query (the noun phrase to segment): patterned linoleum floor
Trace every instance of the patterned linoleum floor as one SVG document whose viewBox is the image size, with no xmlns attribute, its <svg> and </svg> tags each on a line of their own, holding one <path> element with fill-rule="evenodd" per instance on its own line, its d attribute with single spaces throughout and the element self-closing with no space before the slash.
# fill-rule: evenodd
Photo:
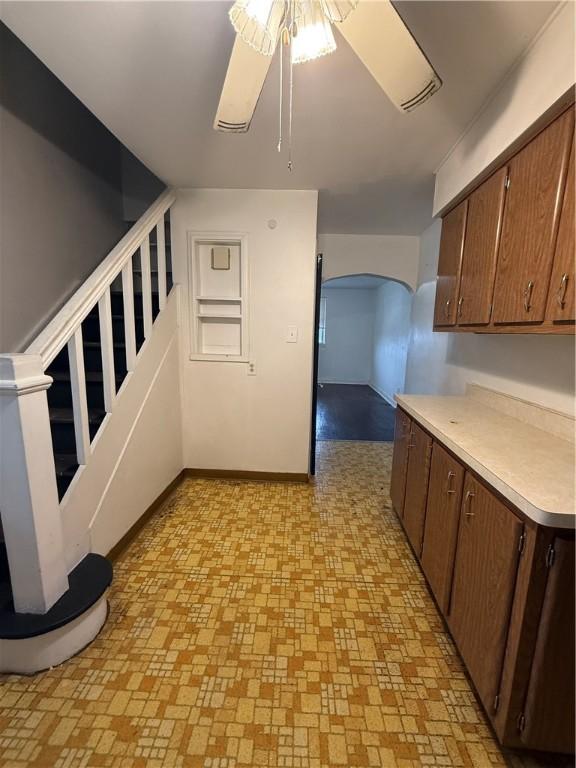
<svg viewBox="0 0 576 768">
<path fill-rule="evenodd" d="M 108 622 L 95 642 L 67 664 L 32 678 L 5 677 L 0 680 L 0 765 L 9 767 L 234 768 L 271 765 L 275 768 L 456 766 L 569 765 L 567 760 L 504 757 L 489 732 L 453 645 L 445 631 L 390 506 L 387 491 L 392 445 L 383 443 L 319 443 L 319 474 L 314 486 L 189 479 L 181 485 L 116 564 Z"/>
</svg>

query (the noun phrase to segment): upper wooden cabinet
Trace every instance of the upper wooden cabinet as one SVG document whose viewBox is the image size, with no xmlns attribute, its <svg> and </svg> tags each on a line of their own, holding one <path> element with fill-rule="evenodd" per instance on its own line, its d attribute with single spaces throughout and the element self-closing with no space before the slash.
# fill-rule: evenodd
<svg viewBox="0 0 576 768">
<path fill-rule="evenodd" d="M 538 322 L 544 319 L 553 258 L 574 123 L 573 112 L 569 111 L 543 131 L 509 162 L 509 178 L 494 295 L 493 322 L 498 323 Z"/>
<path fill-rule="evenodd" d="M 468 201 L 464 201 L 450 212 L 443 220 L 440 248 L 434 317 L 434 324 L 440 326 L 453 326 L 456 320 L 458 293 L 467 214 Z"/>
<path fill-rule="evenodd" d="M 471 331 L 483 333 L 574 333 L 575 323 L 574 287 L 574 161 L 572 147 L 574 132 L 574 108 L 571 107 L 535 137 L 444 217 L 440 247 L 434 327 L 438 331 Z"/>
<path fill-rule="evenodd" d="M 575 307 L 575 234 L 576 225 L 575 218 L 575 152 L 573 144 L 571 149 L 568 174 L 561 215 L 548 299 L 547 318 L 553 321 L 569 321 L 574 322 L 576 318 Z"/>
<path fill-rule="evenodd" d="M 497 254 L 502 220 L 507 174 L 507 166 L 494 174 L 476 190 L 472 194 L 469 199 L 459 298 L 457 308 L 457 321 L 459 325 L 486 324 L 490 321 L 490 315 L 497 261 Z"/>
<path fill-rule="evenodd" d="M 497 706 L 496 696 L 499 692 L 502 669 L 515 585 L 523 526 L 520 520 L 487 489 L 468 473 L 465 479 L 449 616 L 448 621 L 454 638 L 486 709 L 493 712 Z"/>
</svg>

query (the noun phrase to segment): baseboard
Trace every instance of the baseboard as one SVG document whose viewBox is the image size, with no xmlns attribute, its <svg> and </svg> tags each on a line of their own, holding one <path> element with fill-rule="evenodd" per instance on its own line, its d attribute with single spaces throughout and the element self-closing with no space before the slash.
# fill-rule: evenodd
<svg viewBox="0 0 576 768">
<path fill-rule="evenodd" d="M 345 381 L 339 380 L 326 379 L 322 380 L 318 380 L 318 385 L 327 384 L 345 385 L 364 386 L 370 386 L 369 381 Z"/>
<path fill-rule="evenodd" d="M 396 404 L 395 400 L 387 394 L 382 391 L 372 383 L 368 383 L 368 386 L 379 395 L 390 405 L 395 408 Z"/>
<path fill-rule="evenodd" d="M 274 481 L 307 483 L 310 479 L 307 473 L 289 473 L 234 470 L 185 468 L 173 480 L 159 495 L 108 553 L 105 557 L 114 562 L 133 540 L 167 498 L 185 477 L 212 479 L 227 479 L 261 481 Z"/>
<path fill-rule="evenodd" d="M 210 469 L 187 468 L 183 470 L 183 475 L 193 478 L 216 479 L 248 480 L 251 481 L 274 481 L 308 483 L 309 479 L 309 475 L 305 473 L 270 472 L 238 470 Z"/>
<path fill-rule="evenodd" d="M 185 476 L 186 470 L 182 470 L 174 479 L 158 496 L 107 554 L 107 558 L 113 562 L 127 547 L 142 529 L 149 520 L 166 499 L 181 482 Z"/>
</svg>

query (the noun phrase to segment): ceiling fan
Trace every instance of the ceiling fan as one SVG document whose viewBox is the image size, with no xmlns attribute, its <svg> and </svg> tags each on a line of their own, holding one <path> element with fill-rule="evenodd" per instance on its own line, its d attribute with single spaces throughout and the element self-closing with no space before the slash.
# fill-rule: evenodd
<svg viewBox="0 0 576 768">
<path fill-rule="evenodd" d="M 441 87 L 442 82 L 390 0 L 236 0 L 229 13 L 236 35 L 214 123 L 215 130 L 233 133 L 242 133 L 248 130 L 275 51 L 280 48 L 280 129 L 282 125 L 282 65 L 285 49 L 290 51 L 290 93 L 292 89 L 292 66 L 334 52 L 336 45 L 332 29 L 333 23 L 398 110 L 409 112 L 421 105 Z M 279 151 L 282 142 L 280 130 Z"/>
</svg>

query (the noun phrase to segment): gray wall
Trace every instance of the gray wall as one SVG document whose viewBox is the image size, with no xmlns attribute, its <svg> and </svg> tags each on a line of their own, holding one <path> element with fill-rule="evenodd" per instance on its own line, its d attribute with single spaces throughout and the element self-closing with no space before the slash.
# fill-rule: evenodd
<svg viewBox="0 0 576 768">
<path fill-rule="evenodd" d="M 368 384 L 371 378 L 373 334 L 376 290 L 372 288 L 335 288 L 323 287 L 321 294 L 326 300 L 326 343 L 319 348 L 319 364 L 318 378 L 321 383 Z"/>
<path fill-rule="evenodd" d="M 21 352 L 125 233 L 127 226 L 124 219 L 123 175 L 127 166 L 131 168 L 130 198 L 139 200 L 144 209 L 164 187 L 32 53 L 4 25 L 0 25 L 0 352 Z"/>
</svg>

